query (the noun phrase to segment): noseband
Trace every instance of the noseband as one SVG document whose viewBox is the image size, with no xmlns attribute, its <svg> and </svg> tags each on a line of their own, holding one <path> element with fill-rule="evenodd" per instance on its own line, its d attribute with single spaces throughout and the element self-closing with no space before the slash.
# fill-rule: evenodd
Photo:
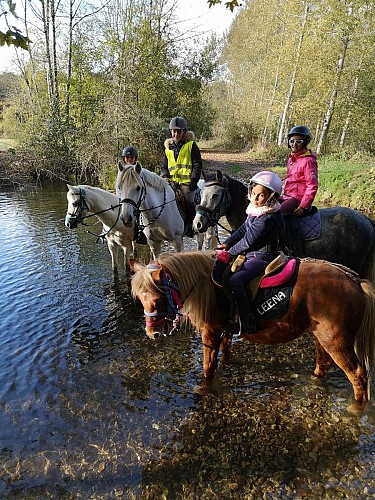
<svg viewBox="0 0 375 500">
<path fill-rule="evenodd" d="M 152 271 L 161 269 L 161 283 L 154 283 L 161 289 L 162 289 L 165 295 L 167 304 L 167 310 L 160 312 L 150 313 L 145 310 L 144 311 L 146 319 L 146 327 L 153 327 L 163 323 L 173 314 L 175 315 L 173 322 L 173 327 L 169 333 L 170 335 L 177 331 L 179 325 L 181 314 L 179 311 L 183 308 L 183 304 L 178 286 L 174 282 L 171 275 L 157 263 L 151 263 L 146 268 Z M 147 321 L 147 318 L 161 318 L 154 321 Z"/>
<path fill-rule="evenodd" d="M 227 190 L 221 183 L 215 181 L 213 182 L 205 183 L 205 187 L 216 186 L 223 188 L 221 195 L 218 202 L 214 208 L 215 209 L 211 209 L 200 204 L 196 206 L 196 213 L 204 217 L 208 220 L 209 224 L 211 227 L 215 226 L 218 222 L 221 216 L 220 211 L 224 206 L 224 214 L 229 205 L 228 195 Z"/>
</svg>

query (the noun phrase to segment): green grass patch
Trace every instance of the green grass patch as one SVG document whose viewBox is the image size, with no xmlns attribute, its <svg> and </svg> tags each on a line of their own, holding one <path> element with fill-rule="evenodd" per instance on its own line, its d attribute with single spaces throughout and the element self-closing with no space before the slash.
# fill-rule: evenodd
<svg viewBox="0 0 375 500">
<path fill-rule="evenodd" d="M 316 202 L 326 204 L 347 206 L 360 211 L 371 213 L 375 213 L 375 158 L 371 157 L 361 157 L 343 158 L 336 155 L 318 158 L 319 188 L 316 197 Z M 277 167 L 272 169 L 284 180 L 286 173 L 286 167 Z"/>
<path fill-rule="evenodd" d="M 0 137 L 0 150 L 16 149 L 18 145 L 17 141 L 13 139 L 5 138 Z"/>
<path fill-rule="evenodd" d="M 236 164 L 231 164 L 227 166 L 227 170 L 229 174 L 239 174 L 237 173 L 241 172 L 242 167 L 240 165 Z"/>
</svg>

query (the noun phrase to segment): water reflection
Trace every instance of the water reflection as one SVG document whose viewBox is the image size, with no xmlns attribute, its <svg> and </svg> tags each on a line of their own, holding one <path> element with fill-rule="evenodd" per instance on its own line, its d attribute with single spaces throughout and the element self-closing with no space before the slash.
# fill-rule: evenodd
<svg viewBox="0 0 375 500">
<path fill-rule="evenodd" d="M 0 496 L 7 498 L 112 498 L 119 496 L 132 498 L 182 498 L 203 496 L 207 498 L 289 498 L 349 495 L 349 484 L 355 497 L 368 497 L 374 489 L 375 418 L 372 406 L 361 419 L 350 417 L 345 411 L 351 388 L 343 373 L 336 368 L 323 382 L 313 383 L 309 377 L 314 365 L 314 347 L 311 339 L 305 338 L 284 346 L 254 346 L 247 342 L 235 342 L 234 351 L 241 362 L 219 367 L 217 379 L 223 385 L 216 392 L 197 397 L 192 389 L 202 378 L 202 356 L 199 336 L 190 329 L 152 343 L 145 335 L 142 307 L 130 296 L 130 278 L 123 271 L 117 280 L 112 276 L 109 251 L 82 227 L 77 230 L 66 230 L 63 221 L 66 209 L 65 186 L 53 186 L 22 193 L 12 192 L 0 193 L 0 224 L 6 230 L 0 246 L 0 308 L 0 345 L 2 352 L 0 398 L 0 461 L 1 467 Z"/>
</svg>

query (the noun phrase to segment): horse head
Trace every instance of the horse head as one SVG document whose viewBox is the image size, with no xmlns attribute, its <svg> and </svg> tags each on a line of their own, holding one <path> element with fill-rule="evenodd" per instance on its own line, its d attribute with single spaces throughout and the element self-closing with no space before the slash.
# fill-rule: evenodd
<svg viewBox="0 0 375 500">
<path fill-rule="evenodd" d="M 120 219 L 126 227 L 130 227 L 139 217 L 139 209 L 146 194 L 146 188 L 143 179 L 141 175 L 142 167 L 138 161 L 135 165 L 124 165 L 119 162 L 118 167 L 118 171 L 115 186 L 116 195 L 120 198 L 122 205 Z"/>
<path fill-rule="evenodd" d="M 149 338 L 154 339 L 162 335 L 166 336 L 168 333 L 168 323 L 172 322 L 173 327 L 169 332 L 170 335 L 178 328 L 180 315 L 179 310 L 183 307 L 179 291 L 170 273 L 159 264 L 154 262 L 146 266 L 142 265 L 134 259 L 130 259 L 130 264 L 131 268 L 135 273 L 132 279 L 132 295 L 140 300 L 144 308 L 144 312 L 146 320 L 146 333 Z"/>
<path fill-rule="evenodd" d="M 228 178 L 218 169 L 214 174 L 203 174 L 205 182 L 200 194 L 201 198 L 200 204 L 196 205 L 196 215 L 193 221 L 193 229 L 197 232 L 206 232 L 209 227 L 218 223 L 220 217 L 224 216 L 229 204 L 229 194 L 228 190 L 229 184 Z"/>
<path fill-rule="evenodd" d="M 87 204 L 85 191 L 82 187 L 78 186 L 72 186 L 67 183 L 67 198 L 68 206 L 66 215 L 65 220 L 65 226 L 71 229 L 77 228 L 78 224 L 83 221 L 83 219 L 88 212 L 88 208 Z"/>
</svg>

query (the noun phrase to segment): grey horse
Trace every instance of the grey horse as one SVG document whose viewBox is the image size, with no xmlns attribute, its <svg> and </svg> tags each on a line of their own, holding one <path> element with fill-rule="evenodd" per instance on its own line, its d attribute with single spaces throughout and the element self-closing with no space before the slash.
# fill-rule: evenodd
<svg viewBox="0 0 375 500">
<path fill-rule="evenodd" d="M 350 208 L 337 206 L 320 209 L 321 232 L 318 238 L 307 240 L 295 240 L 293 252 L 295 256 L 303 258 L 308 257 L 325 260 L 341 264 L 355 271 L 363 278 L 375 282 L 375 221 L 365 215 Z M 231 229 L 235 230 L 242 224 L 246 217 L 247 198 L 248 188 L 241 182 L 217 170 L 213 173 L 206 173 L 204 186 L 201 192 L 201 204 L 196 206 L 196 215 L 193 222 L 193 227 L 196 232 L 205 232 L 209 226 L 218 222 L 220 218 L 225 216 Z"/>
</svg>

